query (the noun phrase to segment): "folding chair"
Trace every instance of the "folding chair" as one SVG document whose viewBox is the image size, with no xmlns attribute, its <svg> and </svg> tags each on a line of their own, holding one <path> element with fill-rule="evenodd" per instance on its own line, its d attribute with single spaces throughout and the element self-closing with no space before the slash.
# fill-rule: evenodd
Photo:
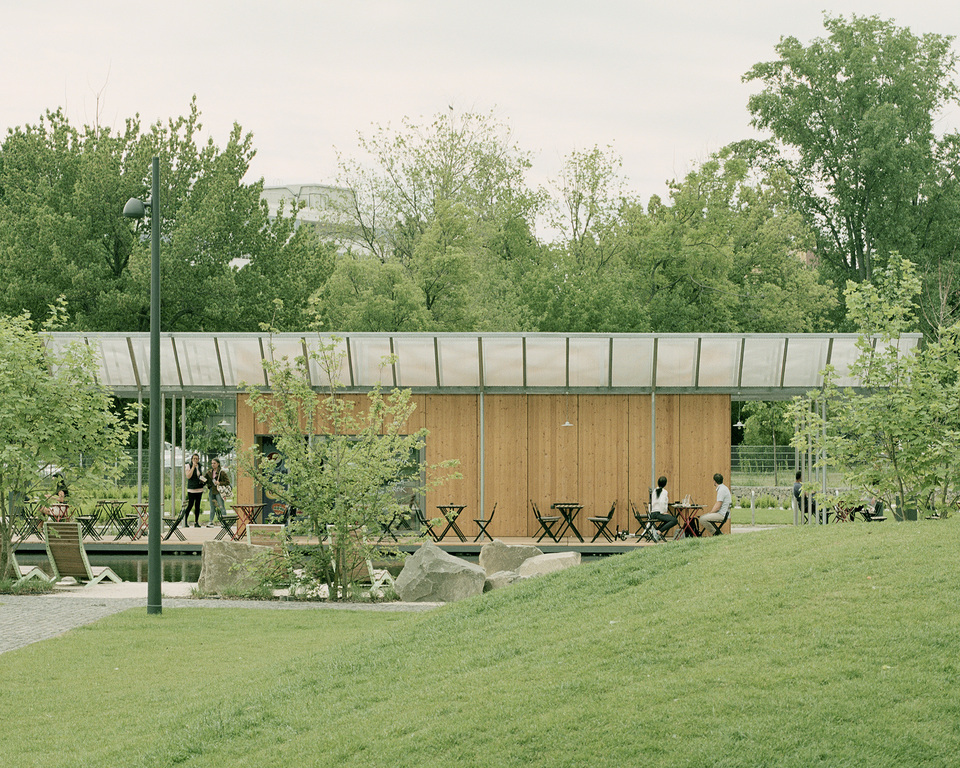
<svg viewBox="0 0 960 768">
<path fill-rule="evenodd" d="M 136 539 L 139 521 L 139 517 L 135 515 L 125 515 L 118 518 L 118 532 L 114 539 L 116 541 L 124 537 L 129 537 L 131 540 Z"/>
<path fill-rule="evenodd" d="M 552 530 L 552 526 L 563 519 L 559 516 L 542 516 L 536 504 L 531 499 L 530 503 L 541 530 L 542 531 L 536 541 L 540 542 L 545 535 L 548 535 L 555 543 L 559 543 L 559 540 Z"/>
<path fill-rule="evenodd" d="M 608 542 L 612 542 L 613 538 L 607 527 L 611 521 L 616 509 L 616 500 L 615 500 L 606 516 L 588 517 L 588 521 L 592 522 L 596 526 L 597 531 L 590 543 L 594 543 L 599 535 L 603 535 Z"/>
<path fill-rule="evenodd" d="M 721 521 L 705 520 L 704 522 L 708 525 L 712 526 L 713 530 L 711 535 L 716 536 L 722 535 L 722 527 L 729 521 L 730 512 L 729 508 Z"/>
<path fill-rule="evenodd" d="M 474 521 L 477 525 L 480 531 L 474 541 L 475 542 L 479 541 L 482 536 L 486 536 L 490 541 L 494 540 L 487 530 L 487 526 L 492 522 L 497 507 L 497 503 L 495 503 L 491 511 L 489 516 L 486 520 L 480 519 L 474 519 Z"/>
<path fill-rule="evenodd" d="M 20 511 L 19 518 L 20 522 L 18 531 L 21 542 L 32 535 L 43 541 L 43 532 L 42 528 L 44 519 L 39 510 L 42 505 L 38 503 L 28 502 L 20 506 Z"/>
<path fill-rule="evenodd" d="M 214 540 L 221 540 L 226 536 L 233 541 L 236 537 L 234 528 L 240 517 L 236 514 L 230 514 L 224 513 L 219 507 L 215 507 L 217 520 L 221 527 L 221 529 L 214 538 Z"/>
<path fill-rule="evenodd" d="M 185 517 L 188 509 L 188 502 L 185 500 L 179 512 L 175 517 L 163 516 L 162 522 L 168 525 L 168 531 L 163 537 L 163 541 L 168 540 L 175 533 L 180 541 L 186 541 L 185 537 L 178 527 Z"/>
<path fill-rule="evenodd" d="M 632 513 L 640 526 L 637 533 L 638 541 L 645 540 L 655 544 L 658 541 L 662 541 L 656 528 L 656 520 L 649 518 L 649 510 L 644 514 L 639 511 L 632 501 L 631 504 Z"/>
<path fill-rule="evenodd" d="M 418 505 L 413 501 L 411 501 L 411 508 L 421 528 L 420 535 L 429 535 L 435 542 L 439 542 L 443 536 L 433 529 L 434 528 L 430 521 L 426 519 L 425 515 Z"/>
</svg>

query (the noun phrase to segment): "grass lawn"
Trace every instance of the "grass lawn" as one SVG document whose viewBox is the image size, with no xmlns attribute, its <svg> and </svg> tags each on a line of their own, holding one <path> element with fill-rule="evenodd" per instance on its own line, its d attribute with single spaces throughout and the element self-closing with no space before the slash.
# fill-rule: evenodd
<svg viewBox="0 0 960 768">
<path fill-rule="evenodd" d="M 159 618 L 137 609 L 40 644 L 0 655 L 4 695 L 0 699 L 0 752 L 9 766 L 545 766 L 866 766 L 955 766 L 960 749 L 960 597 L 960 526 L 947 522 L 860 524 L 784 529 L 643 548 L 422 614 L 167 608 Z"/>
</svg>

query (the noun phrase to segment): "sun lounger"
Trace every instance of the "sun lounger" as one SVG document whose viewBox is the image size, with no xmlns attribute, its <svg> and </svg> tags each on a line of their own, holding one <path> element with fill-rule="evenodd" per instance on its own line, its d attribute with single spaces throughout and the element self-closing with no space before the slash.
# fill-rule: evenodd
<svg viewBox="0 0 960 768">
<path fill-rule="evenodd" d="M 70 577 L 88 587 L 106 580 L 121 584 L 122 580 L 110 567 L 100 566 L 91 566 L 82 542 L 80 523 L 75 521 L 46 521 L 43 527 L 47 554 L 55 583 Z"/>
</svg>

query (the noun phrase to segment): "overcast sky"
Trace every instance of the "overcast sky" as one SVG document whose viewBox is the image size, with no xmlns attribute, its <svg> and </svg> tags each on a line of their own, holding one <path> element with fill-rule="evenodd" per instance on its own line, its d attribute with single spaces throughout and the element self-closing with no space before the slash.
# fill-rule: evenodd
<svg viewBox="0 0 960 768">
<path fill-rule="evenodd" d="M 0 0 L 0 130 L 35 122 L 46 110 L 61 107 L 77 127 L 99 117 L 101 124 L 122 127 L 124 119 L 139 113 L 144 124 L 184 114 L 195 93 L 207 132 L 222 147 L 235 120 L 252 133 L 258 153 L 250 172 L 270 185 L 335 181 L 336 149 L 357 157 L 357 131 L 369 133 L 372 125 L 431 116 L 449 107 L 494 112 L 511 127 L 517 143 L 535 154 L 534 183 L 555 179 L 563 157 L 572 150 L 611 145 L 624 158 L 623 172 L 634 192 L 646 199 L 725 144 L 753 135 L 745 102 L 756 86 L 741 83 L 741 75 L 755 63 L 772 59 L 780 36 L 795 36 L 805 43 L 823 34 L 822 13 L 880 15 L 920 33 L 960 35 L 960 4 L 943 0 L 789 0 L 592 0 L 459 0 L 289 0 L 280 4 L 245 0 L 168 0 L 158 3 L 105 0 Z M 945 130 L 960 129 L 960 117 L 951 112 L 940 125 Z"/>
</svg>

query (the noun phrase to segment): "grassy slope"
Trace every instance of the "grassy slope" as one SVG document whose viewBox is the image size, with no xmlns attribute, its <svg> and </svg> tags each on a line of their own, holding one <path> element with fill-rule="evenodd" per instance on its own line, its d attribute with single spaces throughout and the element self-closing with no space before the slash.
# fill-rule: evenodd
<svg viewBox="0 0 960 768">
<path fill-rule="evenodd" d="M 0 673 L 10 694 L 0 699 L 0 750 L 15 765 L 91 765 L 569 766 L 602 765 L 709 766 L 949 766 L 960 752 L 960 709 L 958 705 L 960 527 L 952 522 L 845 526 L 783 530 L 664 545 L 597 562 L 422 615 L 184 609 L 152 618 L 133 611 L 46 643 L 0 656 Z M 231 648 L 244 658 L 225 665 Z M 116 723 L 116 738 L 107 737 L 108 723 Z"/>
</svg>

